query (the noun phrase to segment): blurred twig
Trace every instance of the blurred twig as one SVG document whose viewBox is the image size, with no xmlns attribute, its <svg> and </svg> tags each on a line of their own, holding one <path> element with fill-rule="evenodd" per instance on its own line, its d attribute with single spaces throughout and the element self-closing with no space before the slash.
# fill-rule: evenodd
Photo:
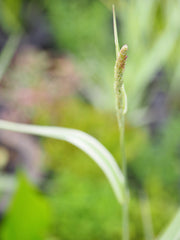
<svg viewBox="0 0 180 240">
<path fill-rule="evenodd" d="M 140 196 L 140 204 L 142 220 L 144 232 L 145 238 L 147 240 L 153 240 L 154 238 L 154 234 L 152 221 L 151 214 L 150 204 L 148 196 L 144 193 L 142 193 L 144 194 Z"/>
<path fill-rule="evenodd" d="M 0 81 L 1 81 L 3 76 L 7 70 L 8 67 L 14 55 L 20 41 L 21 37 L 21 36 L 17 35 L 19 36 L 12 35 L 14 36 L 10 36 L 7 42 L 0 55 Z"/>
</svg>

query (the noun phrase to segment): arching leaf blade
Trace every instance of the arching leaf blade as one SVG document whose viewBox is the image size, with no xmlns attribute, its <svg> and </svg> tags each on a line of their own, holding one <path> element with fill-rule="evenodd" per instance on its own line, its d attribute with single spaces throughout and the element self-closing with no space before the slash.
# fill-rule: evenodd
<svg viewBox="0 0 180 240">
<path fill-rule="evenodd" d="M 124 203 L 124 178 L 115 160 L 109 151 L 98 141 L 93 137 L 79 130 L 71 129 L 60 127 L 41 126 L 25 124 L 15 123 L 7 121 L 0 120 L 0 129 L 2 129 L 19 132 L 29 134 L 53 138 L 66 141 L 74 145 L 83 151 L 93 159 L 96 163 L 102 170 L 106 176 L 114 192 L 119 203 Z"/>
</svg>

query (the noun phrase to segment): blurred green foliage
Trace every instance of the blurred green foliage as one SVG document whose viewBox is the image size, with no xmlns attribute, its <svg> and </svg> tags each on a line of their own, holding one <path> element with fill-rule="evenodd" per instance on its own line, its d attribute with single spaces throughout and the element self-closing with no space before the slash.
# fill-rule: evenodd
<svg viewBox="0 0 180 240">
<path fill-rule="evenodd" d="M 121 224 L 122 219 L 121 209 L 113 195 L 110 187 L 107 183 L 104 175 L 92 160 L 91 162 L 88 156 L 69 144 L 50 139 L 43 139 L 42 143 L 44 147 L 46 155 L 46 169 L 52 177 L 43 183 L 44 197 L 40 196 L 28 182 L 23 178 L 19 178 L 20 184 L 11 206 L 2 224 L 2 233 L 3 239 L 7 240 L 12 238 L 11 233 L 17 239 L 42 239 L 42 237 L 37 238 L 33 235 L 44 234 L 48 232 L 48 236 L 57 239 L 87 239 L 92 240 L 101 238 L 104 239 L 119 239 L 122 233 Z M 161 136 L 157 140 L 156 144 L 151 142 L 147 130 L 140 128 L 136 128 L 126 125 L 126 148 L 128 160 L 129 172 L 129 183 L 131 187 L 130 216 L 130 234 L 132 239 L 143 239 L 143 232 L 141 212 L 141 193 L 146 192 L 149 197 L 155 234 L 158 235 L 169 221 L 176 210 L 178 203 L 178 188 L 177 184 L 178 180 L 177 172 L 178 166 L 178 161 L 176 157 L 178 140 L 179 133 L 177 134 L 179 118 L 170 120 L 170 127 L 165 126 Z M 70 98 L 55 103 L 39 110 L 39 106 L 36 106 L 34 116 L 34 123 L 45 125 L 57 125 L 69 127 L 75 127 L 94 135 L 98 139 L 112 152 L 116 159 L 120 160 L 117 127 L 116 119 L 115 115 L 97 110 L 80 99 Z M 27 220 L 22 224 L 20 216 Z M 50 216 L 49 211 L 51 211 L 52 217 Z M 172 163 L 168 160 L 172 158 Z M 26 233 L 30 238 L 26 238 Z M 32 236 L 28 234 L 31 232 Z"/>
<path fill-rule="evenodd" d="M 170 119 L 163 127 L 160 134 L 155 138 L 150 141 L 146 142 L 144 145 L 139 148 L 138 154 L 133 156 L 134 160 L 131 165 L 131 166 L 135 172 L 141 183 L 146 183 L 154 178 L 158 181 L 160 181 L 168 191 L 176 192 L 175 198 L 179 198 L 178 190 L 179 178 L 179 167 L 178 169 L 179 161 L 179 152 L 180 130 L 179 126 L 180 118 L 178 117 Z"/>
<path fill-rule="evenodd" d="M 180 120 L 179 115 L 168 119 L 157 137 L 151 138 L 147 128 L 131 126 L 135 116 L 133 112 L 136 108 L 144 107 L 150 94 L 149 87 L 159 72 L 164 72 L 162 88 L 166 93 L 170 102 L 175 109 L 180 107 L 179 91 L 180 87 L 180 48 L 179 39 L 180 27 L 179 0 L 147 0 L 125 1 L 121 0 L 117 4 L 117 11 L 120 45 L 127 43 L 129 47 L 127 68 L 125 74 L 125 83 L 128 95 L 129 109 L 128 122 L 126 126 L 126 149 L 129 171 L 129 183 L 131 187 L 130 216 L 130 223 L 131 239 L 143 239 L 143 230 L 141 222 L 140 201 L 142 192 L 146 193 L 150 201 L 153 224 L 156 235 L 163 229 L 175 212 L 179 202 L 179 141 L 180 131 L 179 124 Z M 46 152 L 45 163 L 45 170 L 53 172 L 53 178 L 45 182 L 45 191 L 43 196 L 23 177 L 19 177 L 19 186 L 8 211 L 2 222 L 0 236 L 2 240 L 43 239 L 48 236 L 57 239 L 73 240 L 120 239 L 121 235 L 121 209 L 117 203 L 102 173 L 95 165 L 86 155 L 68 144 L 54 140 L 45 139 L 41 142 Z M 112 26 L 111 1 L 106 0 L 80 1 L 47 0 L 38 2 L 38 6 L 41 6 L 51 26 L 51 30 L 62 53 L 68 53 L 72 56 L 76 65 L 83 77 L 83 83 L 88 92 L 92 103 L 96 106 L 100 106 L 102 110 L 98 110 L 79 99 L 65 99 L 52 105 L 34 106 L 34 116 L 33 123 L 45 125 L 54 125 L 80 129 L 94 136 L 99 140 L 110 150 L 121 165 L 116 118 L 114 114 L 102 111 L 103 108 L 114 108 L 113 87 L 113 68 L 115 56 Z M 36 1 L 10 0 L 2 0 L 0 4 L 0 25 L 9 34 L 20 33 L 26 24 L 23 20 L 22 11 L 24 2 L 27 6 Z M 25 87 L 32 77 L 25 72 L 26 78 Z M 42 62 L 42 72 L 45 63 L 39 58 L 36 62 Z M 19 79 L 23 76 L 12 76 Z M 31 9 L 27 7 L 25 13 Z M 51 209 L 53 214 L 51 223 Z"/>
<path fill-rule="evenodd" d="M 41 195 L 27 179 L 23 175 L 19 175 L 18 180 L 19 185 L 17 190 L 13 198 L 11 205 L 8 210 L 2 225 L 1 227 L 0 238 L 3 240 L 11 240 L 13 239 L 20 240 L 24 239 L 29 240 L 37 240 L 44 239 L 47 234 L 50 225 L 51 213 L 50 207 L 45 197 Z"/>
<path fill-rule="evenodd" d="M 129 55 L 127 67 L 127 76 L 125 80 L 125 84 L 129 99 L 129 108 L 133 109 L 143 105 L 142 99 L 149 84 L 153 80 L 157 73 L 163 69 L 164 69 L 165 73 L 168 69 L 172 74 L 175 66 L 177 66 L 178 62 L 173 53 L 175 48 L 178 47 L 180 26 L 179 23 L 179 15 L 178 11 L 179 7 L 179 1 L 169 1 L 160 1 L 152 0 L 146 2 L 140 0 L 134 1 L 126 2 L 125 7 L 120 9 L 120 16 L 122 20 L 122 35 L 123 39 L 129 46 Z M 173 65 L 170 70 L 168 66 L 170 61 L 173 62 Z M 171 85 L 172 78 L 167 79 Z"/>
<path fill-rule="evenodd" d="M 113 103 L 113 91 L 112 84 L 114 63 L 113 58 L 114 50 L 112 21 L 112 13 L 100 0 L 87 1 L 89 0 L 81 1 L 71 1 L 71 2 L 60 0 L 61 1 L 54 0 L 52 1 L 46 1 L 47 15 L 52 27 L 52 32 L 61 51 L 71 54 L 75 60 L 75 64 L 83 76 L 83 84 L 89 88 L 90 99 L 93 104 L 105 108 L 111 108 Z M 95 98 L 94 91 L 95 87 L 98 98 Z M 109 100 L 106 99 L 104 93 Z"/>
<path fill-rule="evenodd" d="M 62 142 L 61 144 L 55 140 L 43 140 L 43 144 L 46 150 L 46 160 L 47 168 L 52 170 L 55 174 L 55 178 L 48 184 L 47 189 L 51 196 L 51 202 L 55 212 L 54 227 L 53 231 L 56 236 L 65 239 L 70 239 L 75 238 L 82 239 L 89 230 L 88 239 L 98 239 L 101 231 L 101 238 L 108 239 L 115 239 L 121 237 L 121 208 L 116 204 L 110 188 L 107 184 L 105 178 L 102 173 L 93 162 L 89 160 L 87 156 L 74 147 Z M 165 125 L 160 136 L 155 144 L 148 136 L 147 129 L 137 128 L 133 128 L 127 124 L 126 129 L 126 148 L 129 170 L 129 183 L 131 187 L 130 216 L 131 221 L 130 225 L 131 235 L 132 239 L 143 239 L 143 233 L 140 203 L 141 195 L 144 191 L 148 194 L 150 201 L 154 228 L 156 235 L 163 229 L 175 212 L 178 201 L 178 154 L 175 158 L 178 148 L 178 137 L 177 130 L 179 119 L 178 117 L 171 120 L 169 124 Z M 49 107 L 57 109 L 53 116 L 50 113 L 48 121 L 56 125 L 77 128 L 92 134 L 106 146 L 120 162 L 117 126 L 115 115 L 98 111 L 80 100 L 70 99 L 66 99 L 58 106 Z M 37 110 L 35 119 L 35 123 L 44 124 L 47 120 L 46 113 L 42 114 Z M 76 227 L 80 221 L 81 228 Z M 98 212 L 100 207 L 102 212 Z M 165 214 L 163 209 L 167 209 Z M 111 206 L 109 211 L 108 204 Z M 101 214 L 104 220 L 101 220 Z M 58 230 L 57 226 L 61 226 Z M 118 227 L 115 223 L 118 222 Z"/>
<path fill-rule="evenodd" d="M 0 1 L 0 24 L 6 32 L 11 33 L 9 34 L 21 32 L 23 24 L 21 21 L 21 17 L 23 0 L 15 0 L 17 1 L 11 0 L 2 0 L 4 1 Z"/>
<path fill-rule="evenodd" d="M 30 18 L 33 17 L 33 12 L 36 7 L 40 13 L 44 15 L 50 25 L 50 32 L 52 33 L 61 52 L 73 55 L 77 66 L 80 70 L 84 77 L 84 84 L 89 86 L 91 101 L 94 105 L 106 108 L 112 108 L 114 102 L 112 85 L 113 75 L 113 68 L 115 57 L 112 26 L 112 14 L 111 7 L 114 2 L 116 4 L 120 45 L 127 43 L 129 47 L 128 60 L 125 76 L 125 84 L 129 100 L 129 112 L 144 106 L 148 96 L 147 89 L 159 72 L 163 71 L 166 76 L 163 81 L 169 85 L 168 93 L 175 107 L 179 107 L 179 99 L 178 92 L 180 88 L 179 81 L 180 76 L 179 65 L 180 67 L 179 55 L 180 49 L 179 44 L 180 28 L 179 1 L 150 0 L 146 1 L 141 0 L 131 1 L 120 0 L 116 1 L 109 0 L 77 1 L 48 0 L 36 2 L 32 0 L 26 1 L 21 0 L 15 1 L 9 0 L 5 0 L 0 2 L 0 21 L 1 25 L 7 32 L 12 33 L 21 28 L 27 31 L 26 27 L 28 26 L 26 15 Z M 99 96 L 95 101 L 93 92 L 94 86 L 98 91 Z M 105 99 L 104 95 L 108 96 Z"/>
<path fill-rule="evenodd" d="M 147 99 L 146 90 L 149 85 L 154 79 L 159 72 L 163 70 L 167 76 L 165 80 L 169 85 L 169 95 L 172 97 L 179 87 L 178 80 L 180 76 L 179 71 L 179 58 L 177 53 L 179 52 L 179 34 L 180 30 L 179 19 L 179 1 L 175 1 L 151 0 L 145 1 L 141 0 L 133 1 L 123 1 L 118 1 L 117 8 L 117 12 L 119 31 L 120 45 L 127 43 L 129 47 L 128 60 L 125 76 L 125 84 L 129 100 L 129 108 L 130 112 L 140 107 L 144 106 L 143 98 Z M 99 87 L 99 98 L 94 101 L 94 95 L 91 96 L 91 100 L 95 105 L 103 107 L 113 107 L 113 101 L 112 81 L 113 77 L 113 61 L 114 57 L 112 25 L 111 10 L 111 3 L 114 1 L 85 1 L 76 3 L 53 0 L 52 2 L 47 1 L 46 5 L 49 19 L 53 27 L 53 32 L 61 49 L 65 49 L 66 51 L 73 52 L 79 67 L 88 81 Z M 103 97 L 104 93 L 108 96 L 108 100 Z"/>
<path fill-rule="evenodd" d="M 75 174 L 71 171 L 62 171 L 59 175 L 51 188 L 52 194 L 51 200 L 54 210 L 54 235 L 57 237 L 70 240 L 75 239 L 87 239 L 89 240 L 102 238 L 105 239 L 117 239 L 121 234 L 121 209 L 114 198 L 109 187 L 103 179 L 98 180 L 94 177 L 84 176 L 80 176 Z"/>
<path fill-rule="evenodd" d="M 113 45 L 109 46 L 111 42 L 112 38 L 109 33 L 111 32 L 109 26 L 108 19 L 110 19 L 111 14 L 100 1 L 95 0 L 89 1 L 88 0 L 82 1 L 71 1 L 71 2 L 60 0 L 61 1 L 54 0 L 50 1 L 46 1 L 46 4 L 49 18 L 51 22 L 55 36 L 61 48 L 69 50 L 68 51 L 76 53 L 76 55 L 85 57 L 85 54 L 97 55 L 100 51 L 109 50 L 108 48 L 112 49 Z M 105 34 L 106 30 L 108 32 Z"/>
</svg>

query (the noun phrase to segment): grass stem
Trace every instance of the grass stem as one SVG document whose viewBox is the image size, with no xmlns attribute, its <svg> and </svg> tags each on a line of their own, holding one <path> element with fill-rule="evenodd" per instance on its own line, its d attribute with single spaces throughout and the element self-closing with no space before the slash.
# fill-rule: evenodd
<svg viewBox="0 0 180 240">
<path fill-rule="evenodd" d="M 115 82 L 114 86 L 115 88 L 116 102 L 116 106 L 117 118 L 120 134 L 120 150 L 122 158 L 123 171 L 125 182 L 125 200 L 123 205 L 123 209 L 122 238 L 124 240 L 129 240 L 129 215 L 128 206 L 129 198 L 127 182 L 127 165 L 125 151 L 125 142 L 124 138 L 125 128 L 125 114 L 127 110 L 127 98 L 126 93 L 124 88 L 123 75 L 124 70 L 127 57 L 128 46 L 126 45 L 122 46 L 120 50 L 119 46 L 116 21 L 115 8 L 113 4 L 113 19 L 114 37 L 116 54 L 115 73 Z"/>
<path fill-rule="evenodd" d="M 123 114 L 122 113 L 121 119 L 121 123 L 119 124 L 120 138 L 120 149 L 122 161 L 123 174 L 125 179 L 125 200 L 123 205 L 123 209 L 122 226 L 122 239 L 125 240 L 129 240 L 129 209 L 128 202 L 129 204 L 128 191 L 127 174 L 127 164 L 125 152 L 125 142 L 124 138 L 125 134 L 125 118 Z"/>
</svg>

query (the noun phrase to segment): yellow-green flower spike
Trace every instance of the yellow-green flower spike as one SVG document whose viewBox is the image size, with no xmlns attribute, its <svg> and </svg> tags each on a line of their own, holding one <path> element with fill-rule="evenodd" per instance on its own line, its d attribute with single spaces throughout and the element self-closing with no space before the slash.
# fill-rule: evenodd
<svg viewBox="0 0 180 240">
<path fill-rule="evenodd" d="M 116 54 L 115 73 L 115 88 L 116 102 L 116 106 L 118 121 L 119 125 L 121 126 L 122 117 L 127 111 L 127 96 L 124 87 L 123 78 L 123 74 L 127 57 L 128 46 L 126 45 L 124 45 L 120 50 L 119 45 L 117 30 L 116 18 L 115 11 L 115 7 L 113 4 L 113 19 L 114 37 Z"/>
<path fill-rule="evenodd" d="M 116 84 L 119 89 L 119 87 L 121 88 L 123 84 L 123 78 L 122 78 L 125 67 L 126 60 L 127 58 L 127 54 L 128 46 L 126 45 L 124 45 L 120 50 L 116 60 L 115 67 L 115 81 L 117 82 Z"/>
<path fill-rule="evenodd" d="M 116 101 L 116 105 L 118 116 L 118 121 L 121 122 L 121 118 L 127 111 L 127 98 L 126 93 L 124 88 L 123 75 L 123 74 L 125 67 L 127 56 L 128 46 L 126 45 L 124 45 L 120 50 L 116 60 L 115 67 L 115 89 Z"/>
</svg>

